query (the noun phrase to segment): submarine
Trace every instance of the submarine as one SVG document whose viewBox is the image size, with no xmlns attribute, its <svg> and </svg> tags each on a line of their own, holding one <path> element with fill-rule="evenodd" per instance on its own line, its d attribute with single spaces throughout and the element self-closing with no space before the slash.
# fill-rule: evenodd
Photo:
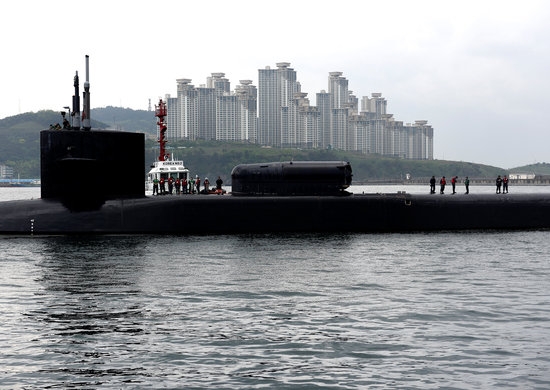
<svg viewBox="0 0 550 390">
<path fill-rule="evenodd" d="M 86 55 L 86 77 L 82 117 L 79 109 L 78 72 L 74 79 L 75 93 L 71 115 L 72 123 L 65 121 L 63 125 L 40 131 L 41 198 L 0 202 L 0 235 L 183 234 L 230 234 L 310 232 L 339 233 L 422 232 L 468 230 L 525 230 L 550 228 L 550 196 L 546 194 L 472 194 L 461 197 L 399 193 L 354 194 L 347 191 L 352 182 L 352 166 L 346 161 L 293 161 L 236 165 L 231 172 L 232 194 L 217 195 L 209 194 L 146 196 L 144 186 L 145 134 L 92 129 L 90 125 L 90 102 L 88 60 Z M 113 166 L 124 167 L 122 177 L 109 176 Z"/>
</svg>

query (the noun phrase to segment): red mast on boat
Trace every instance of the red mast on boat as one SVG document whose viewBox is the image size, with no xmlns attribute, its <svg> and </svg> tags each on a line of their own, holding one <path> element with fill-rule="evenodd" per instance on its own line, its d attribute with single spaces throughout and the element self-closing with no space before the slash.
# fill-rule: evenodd
<svg viewBox="0 0 550 390">
<path fill-rule="evenodd" d="M 167 113 L 166 103 L 160 98 L 158 105 L 155 105 L 155 115 L 158 119 L 157 124 L 159 127 L 159 139 L 158 141 L 160 146 L 159 157 L 159 161 L 163 161 L 168 160 L 169 156 L 166 152 L 166 132 L 167 128 L 165 120 Z"/>
</svg>

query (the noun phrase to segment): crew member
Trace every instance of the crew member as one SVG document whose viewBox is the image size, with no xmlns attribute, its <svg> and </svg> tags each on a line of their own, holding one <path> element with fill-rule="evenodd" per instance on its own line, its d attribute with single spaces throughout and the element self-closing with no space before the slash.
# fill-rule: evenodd
<svg viewBox="0 0 550 390">
<path fill-rule="evenodd" d="M 200 185 L 201 181 L 199 176 L 197 175 L 195 179 L 195 188 L 197 193 L 200 193 Z"/>
<path fill-rule="evenodd" d="M 155 176 L 155 179 L 153 181 L 153 195 L 158 195 L 159 193 L 159 181 Z"/>
<path fill-rule="evenodd" d="M 172 176 L 170 176 L 168 180 L 168 186 L 169 194 L 172 195 L 173 191 L 174 180 Z"/>
<path fill-rule="evenodd" d="M 457 176 L 453 176 L 451 182 L 452 186 L 452 190 L 453 190 L 452 194 L 455 194 L 456 192 L 456 188 Z"/>
</svg>

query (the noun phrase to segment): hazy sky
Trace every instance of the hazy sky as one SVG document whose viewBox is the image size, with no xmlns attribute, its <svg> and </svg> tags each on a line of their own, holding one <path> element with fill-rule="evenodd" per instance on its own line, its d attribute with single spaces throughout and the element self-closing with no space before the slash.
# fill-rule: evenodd
<svg viewBox="0 0 550 390">
<path fill-rule="evenodd" d="M 96 108 L 110 105 L 144 109 L 168 93 L 176 95 L 176 78 L 190 78 L 194 85 L 204 84 L 212 72 L 224 72 L 233 89 L 242 79 L 251 79 L 257 87 L 258 69 L 289 61 L 312 104 L 318 91 L 328 89 L 328 73 L 340 70 L 349 81 L 349 88 L 359 98 L 379 91 L 388 101 L 388 113 L 406 123 L 425 118 L 434 128 L 434 158 L 482 163 L 508 168 L 538 162 L 550 162 L 550 1 L 501 1 L 344 0 L 340 1 L 278 0 L 136 1 L 20 0 L 0 2 L 1 61 L 0 84 L 0 118 L 43 109 L 60 110 L 71 103 L 75 70 L 84 82 L 86 53 L 90 56 L 91 107 Z"/>
</svg>

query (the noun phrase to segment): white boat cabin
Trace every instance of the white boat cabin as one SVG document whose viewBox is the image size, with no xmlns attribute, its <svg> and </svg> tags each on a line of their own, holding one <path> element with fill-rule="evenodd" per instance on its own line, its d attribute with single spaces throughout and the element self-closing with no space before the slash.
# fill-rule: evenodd
<svg viewBox="0 0 550 390">
<path fill-rule="evenodd" d="M 185 180 L 189 180 L 189 171 L 184 165 L 183 161 L 171 160 L 166 161 L 156 161 L 149 172 L 147 176 L 146 185 L 146 191 L 153 191 L 153 183 L 154 179 L 160 180 L 162 177 L 166 182 L 171 177 L 175 181 L 176 179 Z"/>
</svg>

